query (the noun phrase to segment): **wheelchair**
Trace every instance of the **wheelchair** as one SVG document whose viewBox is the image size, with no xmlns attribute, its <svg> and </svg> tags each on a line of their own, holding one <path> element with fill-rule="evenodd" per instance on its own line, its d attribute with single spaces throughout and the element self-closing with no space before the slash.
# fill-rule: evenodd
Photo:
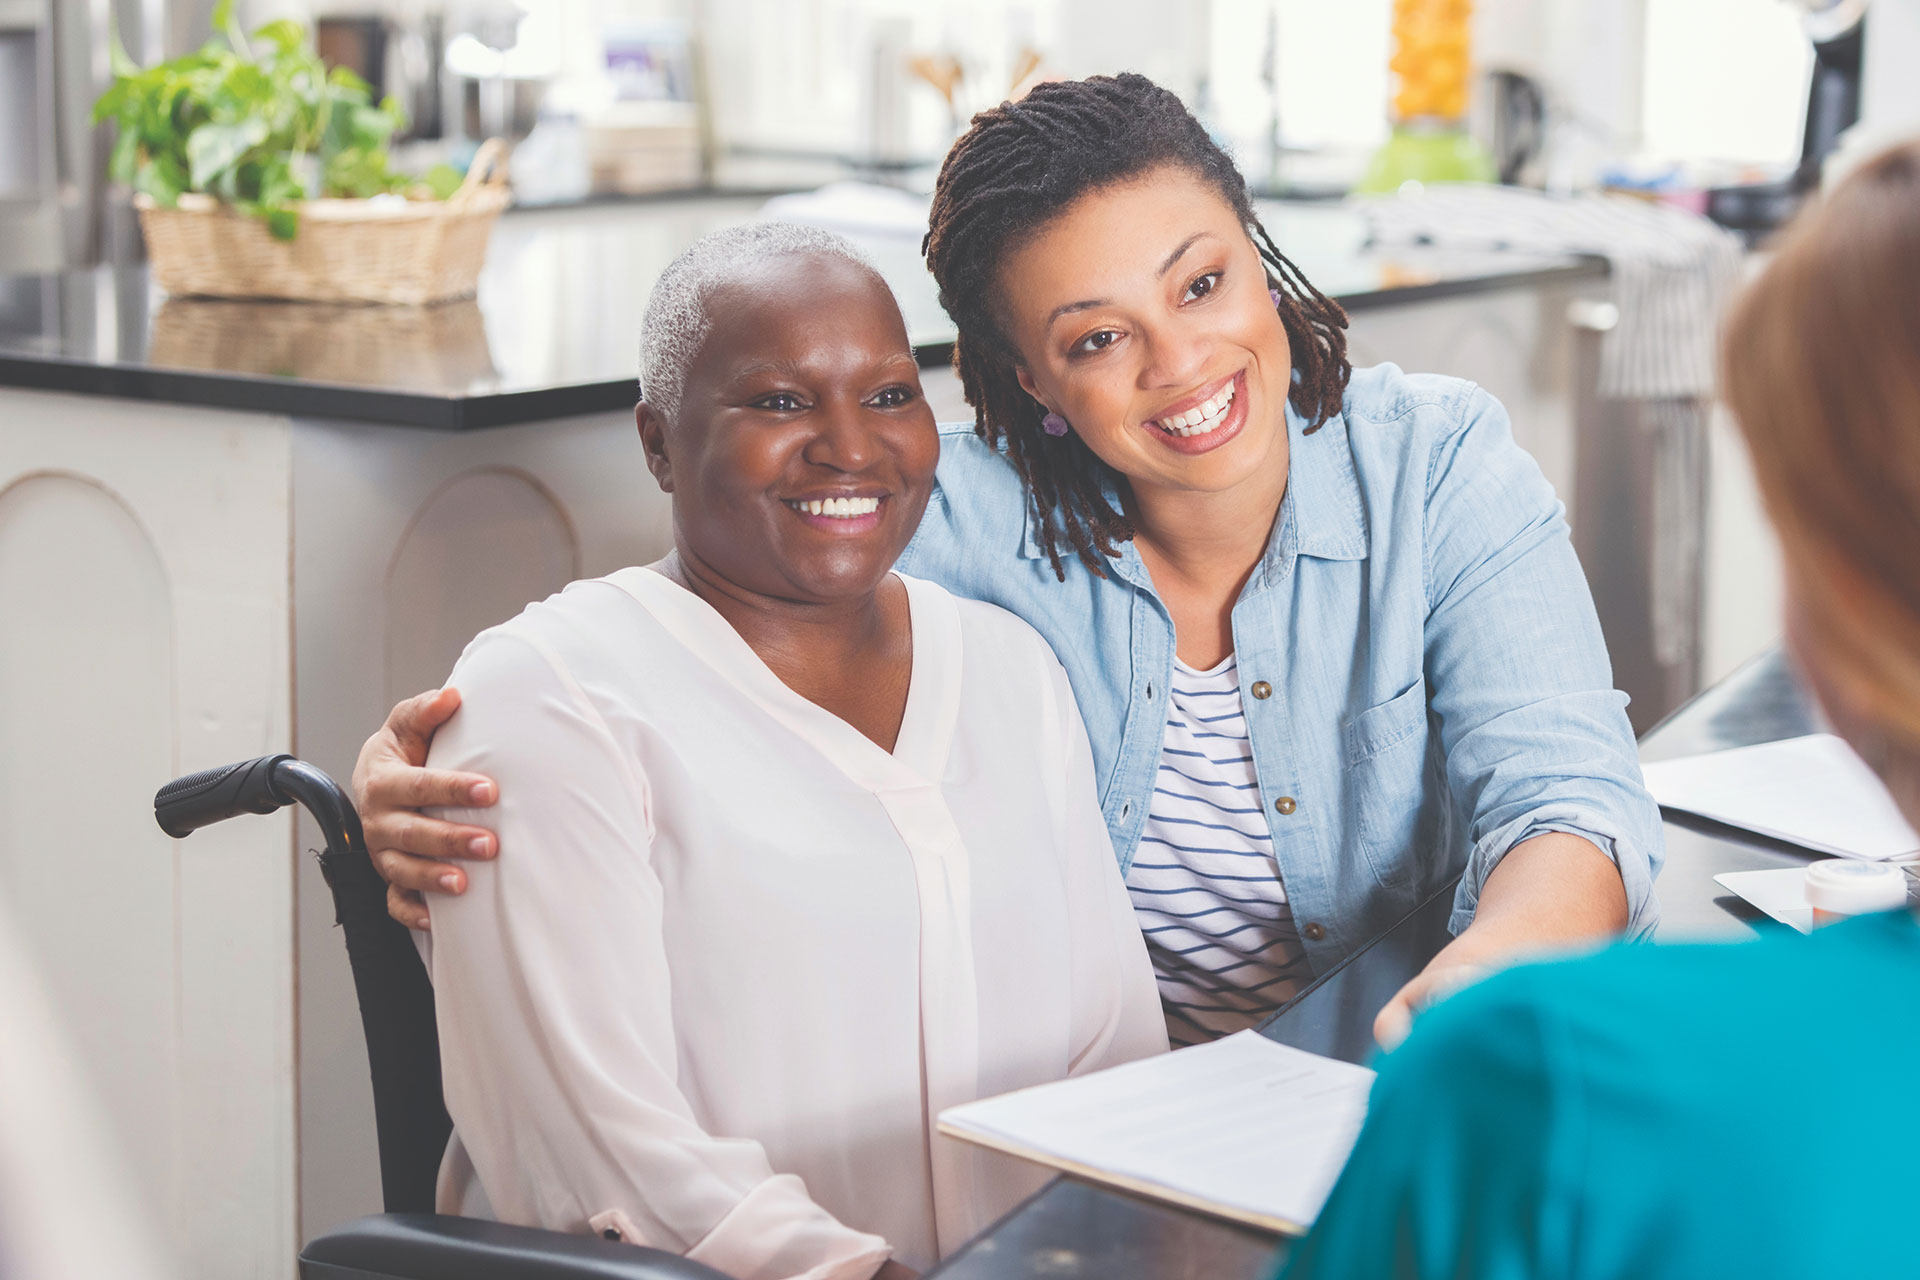
<svg viewBox="0 0 1920 1280">
<path fill-rule="evenodd" d="M 622 1242 L 433 1213 L 435 1179 L 452 1128 L 443 1100 L 433 990 L 408 932 L 386 914 L 386 886 L 371 865 L 357 813 L 341 788 L 322 771 L 283 752 L 204 771 L 168 782 L 154 797 L 155 817 L 161 828 L 175 838 L 243 813 L 268 814 L 295 802 L 306 807 L 325 836 L 320 863 L 348 951 L 372 1076 L 384 1213 L 355 1220 L 313 1238 L 298 1260 L 301 1280 L 668 1280 L 729 1280 L 720 1271 L 675 1255 Z"/>
</svg>

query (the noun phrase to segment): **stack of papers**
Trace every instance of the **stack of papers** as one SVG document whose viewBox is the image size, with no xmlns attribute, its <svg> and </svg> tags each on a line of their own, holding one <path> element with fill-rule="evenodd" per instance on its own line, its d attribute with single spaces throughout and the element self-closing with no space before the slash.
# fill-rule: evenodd
<svg viewBox="0 0 1920 1280">
<path fill-rule="evenodd" d="M 1245 1031 L 1218 1041 L 949 1109 L 940 1115 L 941 1132 L 1130 1191 L 1283 1233 L 1301 1235 L 1318 1215 L 1353 1146 L 1364 1119 L 1373 1071 L 1301 1051 Z"/>
<path fill-rule="evenodd" d="M 1648 789 L 1661 806 L 1686 811 L 1828 855 L 1876 861 L 1920 856 L 1920 835 L 1907 823 L 1874 773 L 1842 739 L 1830 734 L 1819 734 L 1646 765 L 1643 771 Z"/>
</svg>

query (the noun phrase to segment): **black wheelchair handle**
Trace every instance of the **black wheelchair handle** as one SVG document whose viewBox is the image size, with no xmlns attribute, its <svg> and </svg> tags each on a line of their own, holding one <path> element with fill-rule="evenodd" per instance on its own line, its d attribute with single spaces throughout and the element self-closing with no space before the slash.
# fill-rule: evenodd
<svg viewBox="0 0 1920 1280">
<path fill-rule="evenodd" d="M 345 792 L 324 772 L 283 752 L 189 774 L 164 785 L 154 796 L 156 822 L 169 835 L 179 839 L 200 828 L 243 814 L 268 814 L 291 803 L 301 802 L 321 825 L 328 852 L 365 854 L 364 839 L 358 816 Z"/>
<path fill-rule="evenodd" d="M 168 835 L 181 838 L 202 827 L 245 813 L 269 814 L 291 802 L 291 798 L 276 791 L 272 781 L 275 768 L 281 761 L 293 759 L 289 754 L 281 753 L 196 772 L 165 784 L 154 797 L 155 820 Z"/>
</svg>

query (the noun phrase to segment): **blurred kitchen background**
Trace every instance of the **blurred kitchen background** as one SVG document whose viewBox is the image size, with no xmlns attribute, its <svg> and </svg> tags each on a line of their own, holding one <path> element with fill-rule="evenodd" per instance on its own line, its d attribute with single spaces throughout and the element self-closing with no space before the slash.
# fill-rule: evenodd
<svg viewBox="0 0 1920 1280">
<path fill-rule="evenodd" d="M 657 272 L 700 233 L 757 217 L 790 217 L 841 229 L 871 253 L 900 297 L 940 417 L 970 417 L 945 362 L 953 335 L 917 253 L 938 161 L 971 114 L 1042 78 L 1136 69 L 1176 89 L 1240 161 L 1268 227 L 1309 278 L 1350 308 L 1355 361 L 1470 377 L 1494 391 L 1563 498 L 1638 730 L 1777 641 L 1778 565 L 1742 456 L 1709 385 L 1636 387 L 1618 373 L 1623 346 L 1653 340 L 1711 350 L 1718 306 L 1798 201 L 1860 152 L 1920 129 L 1920 4 L 1912 0 L 1476 0 L 1453 80 L 1428 86 L 1479 167 L 1466 204 L 1393 168 L 1391 141 L 1434 127 L 1396 46 L 1396 0 L 239 0 L 246 27 L 289 16 L 407 113 L 398 167 L 465 166 L 484 138 L 508 139 L 514 204 L 495 227 L 476 297 L 424 308 L 170 298 L 152 280 L 128 194 L 104 177 L 112 136 L 88 111 L 108 82 L 111 32 L 143 66 L 205 42 L 214 0 L 0 0 L 0 601 L 0 897 L 19 905 L 88 900 L 83 912 L 16 912 L 184 1275 L 288 1275 L 298 1241 L 379 1204 L 364 1058 L 326 891 L 300 852 L 319 842 L 287 814 L 168 842 L 142 807 L 159 780 L 225 760 L 290 748 L 341 778 L 393 699 L 439 683 L 468 636 L 569 580 L 658 555 L 667 519 L 631 441 L 638 317 Z M 1708 282 L 1656 330 L 1635 306 L 1689 274 Z M 1619 214 L 1600 232 L 1570 210 Z M 80 884 L 65 853 L 95 857 Z"/>
</svg>

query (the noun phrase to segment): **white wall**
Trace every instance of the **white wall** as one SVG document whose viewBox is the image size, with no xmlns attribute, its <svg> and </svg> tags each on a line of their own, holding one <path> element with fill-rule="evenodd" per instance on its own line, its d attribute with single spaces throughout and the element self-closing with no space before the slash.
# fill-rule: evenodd
<svg viewBox="0 0 1920 1280">
<path fill-rule="evenodd" d="M 1648 153 L 1670 159 L 1705 159 L 1780 164 L 1798 160 L 1812 50 L 1801 28 L 1798 9 L 1780 0 L 1655 0 L 1647 6 L 1644 131 Z M 1876 8 L 1898 9 L 1898 0 Z"/>
</svg>

